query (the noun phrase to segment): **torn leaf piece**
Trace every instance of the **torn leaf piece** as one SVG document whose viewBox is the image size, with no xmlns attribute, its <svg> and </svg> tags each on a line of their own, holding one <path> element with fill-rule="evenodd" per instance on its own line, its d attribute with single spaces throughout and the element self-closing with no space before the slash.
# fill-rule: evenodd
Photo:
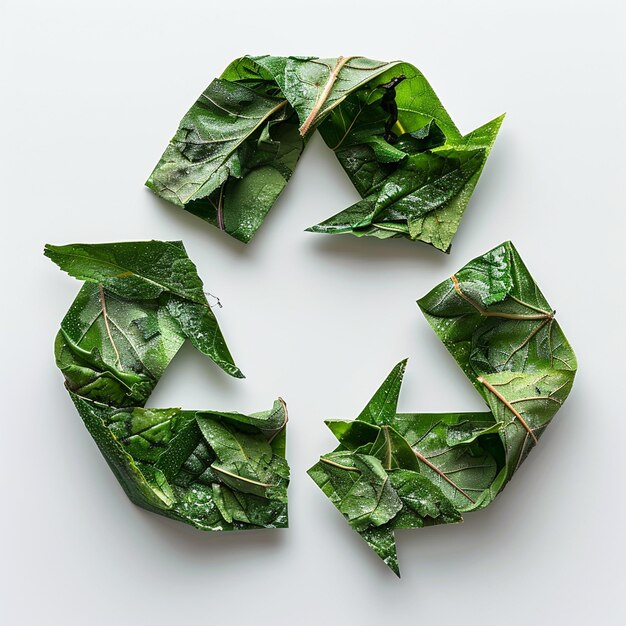
<svg viewBox="0 0 626 626">
<path fill-rule="evenodd" d="M 314 232 L 337 234 L 344 233 L 382 238 L 399 237 L 422 241 L 447 252 L 482 171 L 503 119 L 503 115 L 464 136 L 459 132 L 424 76 L 411 64 L 399 63 L 369 82 L 360 90 L 350 95 L 325 118 L 318 128 L 327 145 L 332 149 L 364 200 L 307 230 Z M 395 104 L 390 110 L 389 99 Z"/>
<path fill-rule="evenodd" d="M 506 242 L 469 263 L 417 302 L 427 320 L 488 405 L 502 427 L 501 434 L 507 457 L 506 480 L 510 477 L 537 441 L 570 392 L 577 367 L 576 357 L 555 317 L 556 313 L 548 303 L 511 242 Z"/>
<path fill-rule="evenodd" d="M 175 520 L 186 522 L 202 530 L 243 530 L 253 528 L 279 528 L 288 526 L 287 495 L 289 469 L 284 454 L 284 430 L 286 415 L 285 403 L 278 399 L 270 411 L 250 416 L 239 415 L 235 422 L 227 413 L 211 412 L 210 419 L 205 412 L 176 409 L 115 408 L 91 401 L 70 392 L 76 408 L 102 453 L 129 497 L 137 505 Z M 237 467 L 241 477 L 223 468 L 231 466 L 230 452 L 236 446 L 248 455 L 246 463 Z M 223 432 L 207 437 L 206 422 L 211 421 L 213 430 Z M 265 482 L 260 489 L 260 482 L 248 477 L 251 474 L 262 477 Z M 269 428 L 263 428 L 265 420 Z"/>
<path fill-rule="evenodd" d="M 232 358 L 203 290 L 203 285 L 181 242 L 147 242 L 46 246 L 45 253 L 64 270 L 85 282 L 62 323 L 55 345 L 55 355 L 71 397 L 88 430 L 131 500 L 144 508 L 205 530 L 225 530 L 287 526 L 287 487 L 290 472 L 285 457 L 286 405 L 278 399 L 270 411 L 249 415 L 230 412 L 145 408 L 146 401 L 168 366 L 186 339 L 232 376 L 243 377 Z"/>
<path fill-rule="evenodd" d="M 212 82 L 184 117 L 175 135 L 146 183 L 156 194 L 194 214 L 245 243 L 251 239 L 289 180 L 304 147 L 304 141 L 298 131 L 298 117 L 285 97 L 274 88 L 275 83 L 269 74 L 251 62 L 249 67 L 254 67 L 252 80 L 247 76 L 240 80 L 234 76 L 235 68 L 227 69 L 226 74 L 236 80 L 217 79 Z"/>
<path fill-rule="evenodd" d="M 340 443 L 334 451 L 321 457 L 308 473 L 354 528 L 395 573 L 399 574 L 393 530 L 461 521 L 463 514 L 486 507 L 505 487 L 569 394 L 577 368 L 575 355 L 555 319 L 555 315 L 510 241 L 475 259 L 418 301 L 427 319 L 487 403 L 489 411 L 478 413 L 397 413 L 397 404 L 406 361 L 398 363 L 355 421 L 332 420 L 326 423 Z"/>
</svg>

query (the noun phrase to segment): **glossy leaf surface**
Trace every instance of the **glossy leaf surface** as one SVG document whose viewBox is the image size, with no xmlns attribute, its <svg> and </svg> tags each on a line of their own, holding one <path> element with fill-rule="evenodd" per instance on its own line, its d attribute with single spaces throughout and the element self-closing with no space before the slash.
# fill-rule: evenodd
<svg viewBox="0 0 626 626">
<path fill-rule="evenodd" d="M 308 473 L 354 528 L 395 573 L 399 573 L 393 530 L 461 521 L 463 514 L 485 507 L 502 491 L 569 394 L 577 367 L 575 355 L 555 319 L 555 314 L 544 298 L 512 244 L 507 242 L 474 260 L 418 301 L 427 319 L 486 402 L 488 411 L 476 413 L 409 414 L 396 412 L 406 361 L 397 364 L 355 421 L 332 420 L 326 423 L 340 443 L 336 450 L 321 457 Z"/>
<path fill-rule="evenodd" d="M 62 323 L 55 345 L 56 362 L 65 376 L 65 384 L 82 419 L 130 499 L 141 507 L 205 530 L 225 530 L 287 526 L 287 488 L 290 473 L 285 458 L 286 406 L 278 399 L 270 411 L 249 415 L 215 411 L 145 408 L 146 401 L 169 364 L 186 339 L 231 375 L 243 377 L 233 360 L 203 290 L 202 281 L 180 242 L 153 241 L 107 244 L 46 245 L 45 254 L 69 274 L 85 282 Z"/>
<path fill-rule="evenodd" d="M 286 185 L 313 130 L 319 129 L 327 145 L 331 147 L 364 200 L 308 230 L 325 233 L 345 233 L 383 238 L 402 236 L 429 243 L 447 252 L 502 121 L 501 117 L 465 136 L 459 132 L 423 75 L 412 65 L 398 61 L 383 62 L 356 56 L 331 58 L 258 56 L 238 58 L 209 86 L 183 118 L 178 130 L 146 183 L 157 195 L 195 214 L 242 241 L 249 242 Z"/>
</svg>

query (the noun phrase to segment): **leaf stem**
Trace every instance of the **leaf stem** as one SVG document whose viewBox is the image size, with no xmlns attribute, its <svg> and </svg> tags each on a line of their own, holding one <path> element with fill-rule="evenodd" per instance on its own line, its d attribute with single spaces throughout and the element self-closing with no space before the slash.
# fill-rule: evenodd
<svg viewBox="0 0 626 626">
<path fill-rule="evenodd" d="M 104 292 L 103 286 L 100 284 L 98 285 L 99 293 L 99 297 L 104 320 L 107 333 L 111 344 L 115 353 L 116 357 L 116 365 L 121 371 L 121 364 L 120 355 L 113 338 L 110 326 L 109 321 Z"/>
<path fill-rule="evenodd" d="M 533 305 L 523 301 L 517 298 L 511 294 L 509 294 L 509 297 L 521 305 L 534 310 L 547 316 L 553 317 L 555 313 L 554 310 L 552 313 L 545 311 L 542 309 Z"/>
<path fill-rule="evenodd" d="M 320 461 L 335 467 L 349 471 L 354 471 L 359 472 L 358 468 L 343 465 L 325 458 L 324 457 L 320 457 Z"/>
<path fill-rule="evenodd" d="M 261 482 L 241 476 L 237 474 L 228 471 L 218 466 L 212 465 L 210 468 L 217 472 L 228 476 L 242 481 L 251 484 L 265 488 L 269 488 L 275 486 L 271 484 Z"/>
<path fill-rule="evenodd" d="M 329 77 L 313 108 L 303 124 L 301 126 L 299 130 L 301 136 L 303 137 L 307 134 L 317 115 L 330 94 L 333 86 L 342 68 L 351 59 L 356 57 L 353 56 L 345 57 L 339 56 L 335 66 L 331 72 Z"/>
<path fill-rule="evenodd" d="M 535 310 L 540 311 L 540 313 L 528 315 L 510 313 L 494 311 L 490 311 L 484 308 L 468 296 L 461 290 L 458 280 L 454 274 L 451 278 L 454 288 L 458 295 L 475 308 L 482 316 L 489 317 L 493 317 L 516 320 L 533 320 L 554 319 L 554 312 L 547 312 L 525 303 L 511 296 L 516 302 Z"/>
<path fill-rule="evenodd" d="M 524 428 L 529 434 L 536 445 L 538 440 L 533 431 L 522 416 L 502 394 L 490 383 L 480 376 L 476 379 L 482 384 L 506 406 L 520 422 Z"/>
<path fill-rule="evenodd" d="M 384 432 L 385 436 L 386 450 L 385 461 L 385 465 L 386 465 L 385 469 L 391 470 L 391 460 L 392 454 L 391 447 L 391 443 L 388 426 L 384 425 L 382 428 Z"/>
<path fill-rule="evenodd" d="M 219 309 L 223 308 L 223 306 L 218 296 L 215 295 L 210 292 L 206 291 L 204 291 L 205 296 L 209 296 L 215 299 L 215 301 L 216 301 L 214 306 L 218 306 Z M 208 306 L 212 309 L 212 304 Z"/>
<path fill-rule="evenodd" d="M 363 110 L 363 107 L 361 107 L 348 126 L 345 131 L 343 135 L 339 141 L 335 146 L 330 147 L 331 150 L 335 151 L 339 148 L 346 138 L 359 117 Z"/>
</svg>

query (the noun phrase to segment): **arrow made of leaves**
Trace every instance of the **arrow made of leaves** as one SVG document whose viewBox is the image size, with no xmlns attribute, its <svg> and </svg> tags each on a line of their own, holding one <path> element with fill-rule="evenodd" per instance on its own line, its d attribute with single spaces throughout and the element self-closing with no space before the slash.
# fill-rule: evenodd
<svg viewBox="0 0 626 626">
<path fill-rule="evenodd" d="M 384 62 L 356 56 L 339 58 L 248 56 L 234 60 L 219 78 L 213 81 L 182 119 L 178 129 L 146 184 L 159 196 L 196 215 L 243 242 L 250 241 L 289 180 L 312 131 L 317 128 L 328 146 L 332 148 L 363 200 L 308 230 L 323 233 L 350 233 L 357 236 L 400 237 L 426 242 L 441 250 L 448 251 L 501 124 L 503 115 L 464 136 L 459 132 L 424 76 L 414 66 L 400 61 Z"/>
<path fill-rule="evenodd" d="M 215 411 L 145 408 L 146 402 L 164 372 L 186 339 L 233 377 L 244 377 L 232 358 L 195 268 L 181 242 L 150 241 L 103 244 L 46 245 L 44 254 L 73 277 L 86 281 L 62 322 L 55 344 L 56 361 L 65 378 L 65 385 L 83 421 L 129 498 L 138 506 L 207 531 L 286 527 L 289 469 L 285 456 L 286 404 L 279 398 L 270 410 L 249 415 Z"/>
<path fill-rule="evenodd" d="M 576 357 L 555 318 L 555 313 L 540 291 L 512 244 L 508 241 L 472 261 L 417 302 L 427 320 L 488 405 L 489 411 L 477 413 L 413 414 L 397 413 L 397 406 L 406 360 L 395 367 L 355 421 L 331 420 L 326 422 L 340 444 L 334 451 L 321 457 L 308 473 L 352 526 L 399 577 L 394 530 L 462 521 L 462 514 L 486 507 L 500 493 L 527 456 L 569 394 L 577 368 Z"/>
</svg>

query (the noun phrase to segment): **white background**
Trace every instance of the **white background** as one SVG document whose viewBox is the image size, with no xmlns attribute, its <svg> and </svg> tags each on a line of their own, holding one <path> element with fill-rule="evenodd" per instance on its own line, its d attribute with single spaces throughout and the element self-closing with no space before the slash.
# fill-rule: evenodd
<svg viewBox="0 0 626 626">
<path fill-rule="evenodd" d="M 626 95 L 624 64 L 624 4 L 618 1 L 410 2 L 339 1 L 175 2 L 0 0 L 2 235 L 1 378 L 2 384 L 0 621 L 8 626 L 104 626 L 194 624 L 461 624 L 624 624 L 625 541 L 624 270 Z M 357 193 L 318 135 L 311 141 L 290 184 L 253 241 L 247 247 L 153 196 L 143 184 L 187 108 L 229 61 L 245 53 L 351 55 L 411 61 L 425 73 L 462 132 L 467 132 L 505 111 L 506 118 L 449 256 L 417 243 L 305 234 L 302 230 L 356 201 Z M 289 404 L 288 457 L 292 467 L 289 530 L 206 534 L 138 509 L 127 500 L 74 410 L 52 358 L 53 337 L 80 285 L 42 257 L 43 244 L 148 239 L 183 239 L 209 291 L 220 296 L 219 322 L 246 380 L 233 380 L 187 346 L 176 359 L 150 400 L 152 406 L 262 410 L 280 393 Z M 399 581 L 349 527 L 304 471 L 335 444 L 323 418 L 354 418 L 397 360 L 410 357 L 400 408 L 406 411 L 481 410 L 482 402 L 425 321 L 413 302 L 468 260 L 511 238 L 553 307 L 578 356 L 581 367 L 570 398 L 506 491 L 485 511 L 469 515 L 463 525 L 397 533 L 403 578 Z"/>
</svg>

